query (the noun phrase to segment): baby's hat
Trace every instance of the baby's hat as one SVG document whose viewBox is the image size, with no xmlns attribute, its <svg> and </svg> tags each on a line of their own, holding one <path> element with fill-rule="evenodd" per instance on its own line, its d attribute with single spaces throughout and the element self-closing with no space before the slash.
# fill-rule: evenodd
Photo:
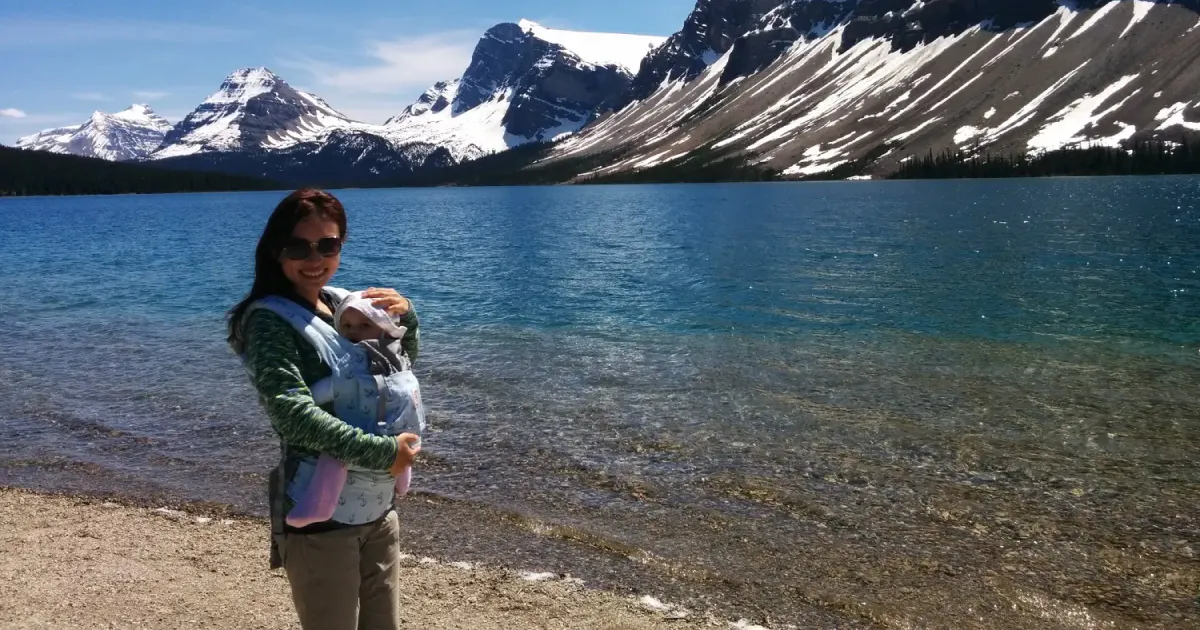
<svg viewBox="0 0 1200 630">
<path fill-rule="evenodd" d="M 335 327 L 339 328 L 343 314 L 348 309 L 353 309 L 363 314 L 392 337 L 399 339 L 403 337 L 407 329 L 397 324 L 387 311 L 374 305 L 371 299 L 364 298 L 362 291 L 350 293 L 337 308 L 334 314 Z"/>
</svg>

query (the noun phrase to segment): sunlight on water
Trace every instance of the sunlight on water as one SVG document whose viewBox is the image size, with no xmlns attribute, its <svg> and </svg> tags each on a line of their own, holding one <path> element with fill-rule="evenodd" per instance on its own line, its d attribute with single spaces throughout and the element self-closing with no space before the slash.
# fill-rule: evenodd
<svg viewBox="0 0 1200 630">
<path fill-rule="evenodd" d="M 810 609 L 896 627 L 939 627 L 940 620 L 1016 628 L 1119 627 L 1194 613 L 1200 462 L 1200 178 L 974 182 L 343 191 L 351 225 L 338 286 L 394 286 L 414 299 L 421 317 L 422 351 L 418 369 L 433 428 L 414 487 L 515 518 L 537 538 L 574 541 L 600 554 L 636 559 L 683 598 L 698 592 L 794 620 Z M 247 289 L 254 242 L 279 194 L 250 194 L 0 200 L 0 234 L 11 260 L 0 305 L 11 339 L 0 367 L 0 483 L 220 501 L 262 514 L 264 480 L 279 448 L 236 360 L 223 345 L 222 314 Z"/>
</svg>

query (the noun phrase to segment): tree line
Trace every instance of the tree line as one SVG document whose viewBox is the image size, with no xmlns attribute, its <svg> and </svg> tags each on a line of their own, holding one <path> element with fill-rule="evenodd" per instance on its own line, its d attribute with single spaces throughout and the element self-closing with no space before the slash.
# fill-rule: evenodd
<svg viewBox="0 0 1200 630">
<path fill-rule="evenodd" d="M 547 160 L 554 146 L 550 143 L 533 143 L 462 164 L 399 175 L 383 175 L 369 185 L 384 187 L 410 186 L 546 185 L 573 181 L 579 184 L 768 181 L 782 178 L 778 171 L 749 164 L 745 155 L 731 155 L 703 149 L 675 161 L 646 168 L 599 175 L 589 174 L 604 166 L 621 162 L 633 153 L 630 148 L 565 159 Z M 281 184 L 261 178 L 210 171 L 183 170 L 148 164 L 123 163 L 0 146 L 0 196 L 161 193 L 282 189 Z M 1200 143 L 1148 141 L 1136 141 L 1127 148 L 1099 147 L 1072 148 L 1036 154 L 996 154 L 947 150 L 907 159 L 888 177 L 896 179 L 985 178 L 1102 175 L 1200 174 Z M 889 147 L 881 144 L 863 157 L 810 179 L 842 179 L 868 171 Z"/>
<path fill-rule="evenodd" d="M 1027 155 L 1023 154 L 996 155 L 947 150 L 937 153 L 930 151 L 925 155 L 908 159 L 889 178 L 896 179 L 1006 178 L 1011 177 L 1150 175 L 1173 174 L 1200 174 L 1200 145 L 1194 145 L 1185 139 L 1180 142 L 1138 141 L 1125 148 L 1094 146 L 1064 149 Z"/>
<path fill-rule="evenodd" d="M 245 176 L 206 172 L 178 171 L 141 164 L 126 163 L 0 146 L 0 196 L 119 194 L 135 194 L 256 190 L 278 190 L 282 186 L 267 180 Z"/>
</svg>

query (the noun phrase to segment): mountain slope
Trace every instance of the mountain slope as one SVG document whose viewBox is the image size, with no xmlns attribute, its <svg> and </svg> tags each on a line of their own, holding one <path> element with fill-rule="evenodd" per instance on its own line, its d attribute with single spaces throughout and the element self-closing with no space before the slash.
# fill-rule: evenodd
<svg viewBox="0 0 1200 630">
<path fill-rule="evenodd" d="M 626 90 L 643 57 L 665 38 L 556 30 L 525 20 L 518 23 L 502 23 L 488 30 L 476 46 L 470 65 L 461 78 L 436 84 L 403 112 L 385 123 L 385 136 L 399 147 L 411 142 L 427 143 L 446 148 L 456 161 L 468 160 L 530 142 L 544 141 L 576 131 L 600 114 L 613 108 Z"/>
<path fill-rule="evenodd" d="M 647 59 L 626 98 L 631 104 L 557 146 L 552 161 L 617 151 L 622 159 L 592 173 L 600 175 L 669 163 L 700 152 L 735 155 L 793 176 L 817 175 L 872 154 L 870 173 L 888 173 L 907 157 L 948 148 L 996 152 L 1026 152 L 1092 144 L 1113 145 L 1136 138 L 1175 139 L 1200 132 L 1200 67 L 1192 62 L 1200 55 L 1200 21 L 1195 2 L 1000 0 L 800 0 L 765 2 L 754 0 L 701 0 L 684 28 Z"/>
<path fill-rule="evenodd" d="M 266 67 L 239 69 L 227 77 L 218 90 L 166 134 L 161 147 L 151 155 L 154 160 L 205 153 L 246 152 L 287 148 L 305 142 L 317 140 L 334 130 L 369 130 L 371 126 L 356 122 L 334 109 L 317 96 L 293 88 Z"/>
<path fill-rule="evenodd" d="M 107 146 L 117 141 L 98 141 L 94 128 L 113 125 L 99 114 L 88 125 L 52 130 L 24 140 L 31 147 L 117 159 L 149 159 L 172 168 L 211 170 L 271 177 L 288 184 L 320 181 L 330 185 L 370 185 L 382 177 L 405 176 L 499 152 L 523 144 L 541 142 L 575 132 L 601 114 L 612 110 L 628 87 L 644 56 L 666 38 L 557 30 L 526 21 L 496 25 L 483 35 L 463 76 L 436 84 L 405 110 L 381 126 L 352 120 L 316 96 L 295 88 L 265 67 L 242 68 L 228 75 L 216 91 L 171 129 L 163 120 L 153 137 L 143 137 L 137 151 L 118 153 L 93 150 L 92 144 Z"/>
<path fill-rule="evenodd" d="M 123 111 L 113 114 L 95 111 L 87 122 L 78 125 L 48 130 L 18 139 L 16 146 L 20 148 L 118 161 L 136 160 L 145 157 L 159 146 L 171 125 L 145 105 L 135 104 Z"/>
<path fill-rule="evenodd" d="M 293 186 L 343 187 L 380 185 L 397 177 L 413 177 L 430 170 L 456 163 L 444 148 L 416 142 L 398 148 L 380 136 L 362 131 L 334 129 L 320 138 L 276 150 L 211 152 L 156 160 L 154 165 L 175 169 L 242 174 L 273 180 Z"/>
<path fill-rule="evenodd" d="M 499 24 L 486 32 L 476 47 L 470 66 L 459 79 L 437 83 L 401 113 L 380 126 L 353 121 L 316 96 L 293 88 L 266 68 L 243 68 L 228 76 L 219 89 L 166 135 L 161 147 L 149 157 L 174 168 L 192 168 L 253 174 L 292 183 L 322 182 L 328 185 L 369 185 L 382 176 L 406 176 L 573 132 L 614 106 L 627 87 L 643 56 L 664 38 L 558 31 L 525 20 L 518 24 Z"/>
</svg>

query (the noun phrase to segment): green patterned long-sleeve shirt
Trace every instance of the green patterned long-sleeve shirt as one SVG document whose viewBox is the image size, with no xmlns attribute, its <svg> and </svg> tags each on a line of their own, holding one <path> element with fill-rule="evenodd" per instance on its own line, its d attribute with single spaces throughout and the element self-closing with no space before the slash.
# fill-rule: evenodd
<svg viewBox="0 0 1200 630">
<path fill-rule="evenodd" d="M 253 384 L 274 430 L 296 455 L 313 457 L 326 453 L 341 461 L 368 469 L 386 471 L 395 459 L 397 447 L 394 438 L 369 434 L 353 427 L 332 415 L 328 406 L 323 408 L 314 401 L 309 385 L 329 376 L 332 372 L 320 359 L 315 350 L 288 322 L 273 312 L 259 309 L 249 314 L 246 320 L 246 359 L 253 373 Z"/>
<path fill-rule="evenodd" d="M 322 362 L 315 348 L 283 318 L 269 310 L 259 309 L 247 314 L 242 327 L 245 356 L 259 400 L 283 446 L 284 460 L 272 475 L 271 494 L 272 532 L 277 535 L 284 533 L 283 518 L 292 506 L 285 489 L 295 471 L 296 458 L 315 458 L 324 453 L 349 464 L 372 470 L 387 471 L 394 461 L 397 451 L 395 438 L 364 433 L 333 416 L 332 404 L 318 405 L 312 397 L 310 386 L 332 374 L 330 368 Z M 400 344 L 414 364 L 419 351 L 418 319 L 414 310 L 398 322 L 409 330 Z M 316 314 L 332 326 L 332 319 L 320 313 Z M 272 553 L 272 566 L 278 566 L 278 558 Z M 332 311 L 337 305 L 326 302 Z"/>
</svg>

